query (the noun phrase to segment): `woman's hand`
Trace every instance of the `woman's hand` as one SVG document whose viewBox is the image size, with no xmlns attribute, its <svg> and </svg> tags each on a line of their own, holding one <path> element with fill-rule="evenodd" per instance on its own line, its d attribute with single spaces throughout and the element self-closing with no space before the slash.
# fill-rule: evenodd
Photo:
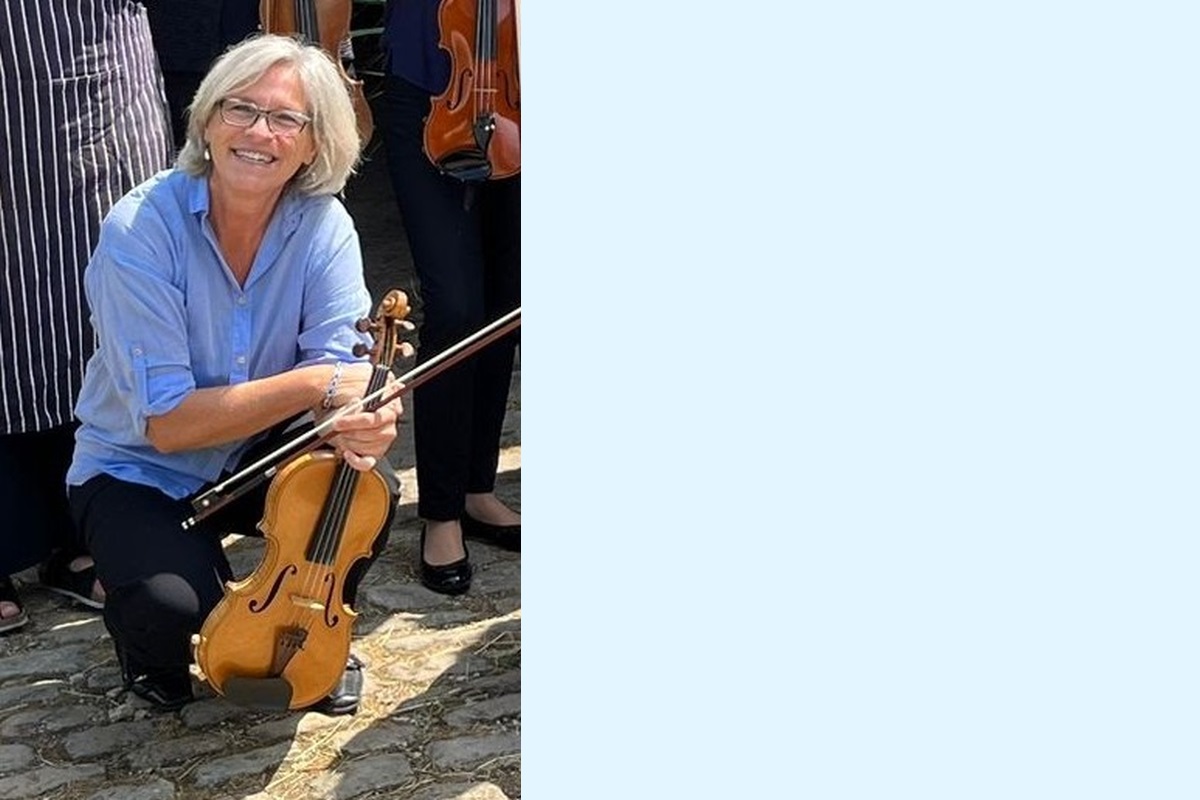
<svg viewBox="0 0 1200 800">
<path fill-rule="evenodd" d="M 391 447 L 396 437 L 398 420 L 404 411 L 399 397 L 373 411 L 361 411 L 348 413 L 336 418 L 331 425 L 333 434 L 328 441 L 352 468 L 363 471 L 372 469 Z M 392 380 L 388 384 L 391 390 L 400 389 L 401 385 Z M 351 402 L 360 398 L 359 393 L 344 402 Z"/>
</svg>

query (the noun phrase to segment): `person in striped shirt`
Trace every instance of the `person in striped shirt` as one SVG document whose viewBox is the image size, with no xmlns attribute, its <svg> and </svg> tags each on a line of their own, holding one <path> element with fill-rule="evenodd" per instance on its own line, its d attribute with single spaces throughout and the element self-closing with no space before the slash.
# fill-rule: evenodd
<svg viewBox="0 0 1200 800">
<path fill-rule="evenodd" d="M 8 0 L 0 5 L 0 198 L 0 385 L 0 514 L 6 533 L 0 541 L 0 631 L 13 631 L 30 621 L 10 576 L 40 563 L 42 585 L 94 607 L 103 605 L 103 594 L 88 557 L 77 546 L 67 506 L 64 476 L 71 457 L 75 426 L 72 409 L 81 386 L 85 362 L 94 350 L 94 335 L 83 296 L 82 273 L 99 235 L 101 219 L 123 194 L 170 163 L 171 151 L 165 99 L 144 5 L 130 0 Z"/>
</svg>

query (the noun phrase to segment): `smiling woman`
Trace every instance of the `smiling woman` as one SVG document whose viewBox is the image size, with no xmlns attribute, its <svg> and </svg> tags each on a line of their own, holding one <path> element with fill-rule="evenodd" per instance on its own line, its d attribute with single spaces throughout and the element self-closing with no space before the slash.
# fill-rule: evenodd
<svg viewBox="0 0 1200 800">
<path fill-rule="evenodd" d="M 193 514 L 190 499 L 282 439 L 282 429 L 310 413 L 321 417 L 362 396 L 373 372 L 365 356 L 371 340 L 355 326 L 370 310 L 357 233 L 349 214 L 336 198 L 360 154 L 354 112 L 336 67 L 321 50 L 281 37 L 263 35 L 227 51 L 203 80 L 190 107 L 187 138 L 174 170 L 154 176 L 121 199 L 105 221 L 86 275 L 86 289 L 101 346 L 89 363 L 76 413 L 82 422 L 67 480 L 72 513 L 92 548 L 99 577 L 109 593 L 105 613 L 129 689 L 163 708 L 175 708 L 191 699 L 189 643 L 233 576 L 220 541 L 227 532 L 259 536 L 266 486 L 186 531 L 181 524 Z M 394 478 L 383 456 L 395 438 L 399 401 L 372 412 L 340 414 L 330 443 L 350 467 L 365 471 L 383 463 L 382 475 L 394 489 Z M 353 712 L 362 686 L 361 665 L 351 656 L 341 685 L 317 707 L 331 713 Z M 366 559 L 346 577 L 342 598 L 351 606 Z"/>
</svg>

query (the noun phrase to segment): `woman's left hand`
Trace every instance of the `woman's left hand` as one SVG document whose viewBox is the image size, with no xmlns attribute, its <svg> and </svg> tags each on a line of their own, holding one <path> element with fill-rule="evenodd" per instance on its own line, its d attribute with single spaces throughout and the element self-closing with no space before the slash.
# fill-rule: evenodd
<svg viewBox="0 0 1200 800">
<path fill-rule="evenodd" d="M 335 419 L 332 424 L 333 435 L 329 441 L 350 467 L 364 472 L 372 469 L 390 448 L 397 435 L 397 422 L 403 411 L 401 401 L 396 399 L 371 412 L 362 411 L 346 414 Z"/>
</svg>

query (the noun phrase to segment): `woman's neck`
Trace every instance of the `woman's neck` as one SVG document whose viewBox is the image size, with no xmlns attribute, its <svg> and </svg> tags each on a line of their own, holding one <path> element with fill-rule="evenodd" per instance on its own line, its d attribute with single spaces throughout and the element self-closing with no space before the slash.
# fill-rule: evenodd
<svg viewBox="0 0 1200 800">
<path fill-rule="evenodd" d="M 209 217 L 223 256 L 239 285 L 244 285 L 282 192 L 277 192 L 268 197 L 248 195 L 241 193 L 224 192 L 210 180 L 210 194 Z"/>
</svg>

